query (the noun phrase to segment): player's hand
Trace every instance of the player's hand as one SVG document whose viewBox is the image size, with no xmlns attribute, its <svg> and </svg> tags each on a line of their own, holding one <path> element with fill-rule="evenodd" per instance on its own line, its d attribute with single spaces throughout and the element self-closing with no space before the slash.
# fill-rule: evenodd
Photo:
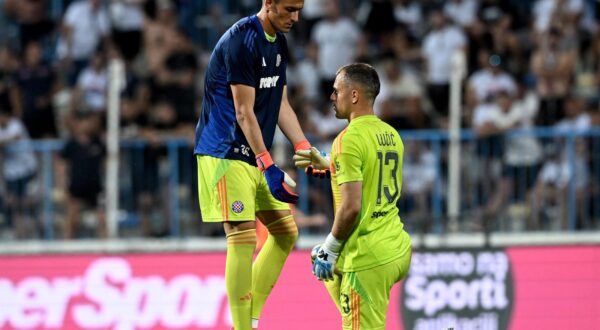
<svg viewBox="0 0 600 330">
<path fill-rule="evenodd" d="M 312 267 L 312 273 L 316 276 L 318 280 L 328 281 L 333 279 L 335 264 L 339 253 L 335 253 L 327 249 L 323 246 L 315 246 L 312 251 L 316 250 L 315 257 Z"/>
<path fill-rule="evenodd" d="M 301 168 L 305 168 L 305 173 L 312 176 L 321 178 L 330 177 L 330 162 L 325 153 L 321 152 L 315 147 L 311 147 L 310 149 L 300 149 L 296 150 L 293 158 L 295 166 Z"/>
<path fill-rule="evenodd" d="M 297 204 L 299 197 L 299 195 L 293 192 L 292 188 L 296 187 L 296 183 L 289 176 L 289 175 L 280 169 L 274 164 L 268 150 L 256 155 L 257 165 L 264 175 L 271 193 L 277 200 L 288 203 Z"/>
</svg>

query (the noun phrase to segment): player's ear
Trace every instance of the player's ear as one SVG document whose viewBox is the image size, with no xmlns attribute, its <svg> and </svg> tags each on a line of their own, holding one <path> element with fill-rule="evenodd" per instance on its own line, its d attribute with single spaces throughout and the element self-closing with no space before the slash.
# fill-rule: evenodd
<svg viewBox="0 0 600 330">
<path fill-rule="evenodd" d="M 274 3 L 274 0 L 264 0 L 264 5 L 268 12 L 269 10 L 270 12 L 271 7 Z"/>
<path fill-rule="evenodd" d="M 357 104 L 357 103 L 359 99 L 359 94 L 358 90 L 354 89 L 352 91 L 352 104 Z"/>
</svg>

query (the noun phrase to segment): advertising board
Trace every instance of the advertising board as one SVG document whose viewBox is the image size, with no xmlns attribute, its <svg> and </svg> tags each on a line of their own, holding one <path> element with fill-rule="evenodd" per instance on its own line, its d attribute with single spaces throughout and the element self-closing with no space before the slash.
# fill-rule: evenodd
<svg viewBox="0 0 600 330">
<path fill-rule="evenodd" d="M 225 253 L 184 253 L 162 254 L 0 256 L 0 329 L 189 329 L 226 330 L 231 326 L 223 274 Z M 560 247 L 518 247 L 502 249 L 459 249 L 414 251 L 410 275 L 393 290 L 388 312 L 387 329 L 476 329 L 480 330 L 511 329 L 600 329 L 600 246 L 564 246 Z M 309 251 L 294 251 L 290 257 L 261 317 L 261 330 L 340 329 L 340 317 L 323 286 L 311 276 Z"/>
</svg>

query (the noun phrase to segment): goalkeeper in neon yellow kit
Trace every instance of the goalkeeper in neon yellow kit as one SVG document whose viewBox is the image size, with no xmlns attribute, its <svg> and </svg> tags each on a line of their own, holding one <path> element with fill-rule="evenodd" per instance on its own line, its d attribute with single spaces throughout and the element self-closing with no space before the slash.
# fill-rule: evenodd
<svg viewBox="0 0 600 330">
<path fill-rule="evenodd" d="M 358 63 L 345 66 L 338 70 L 331 97 L 337 118 L 349 120 L 349 126 L 337 136 L 333 143 L 330 162 L 315 149 L 298 151 L 294 157 L 295 164 L 300 167 L 312 166 L 318 170 L 330 169 L 335 208 L 335 217 L 331 232 L 324 243 L 314 249 L 315 259 L 313 265 L 313 274 L 324 283 L 342 315 L 343 329 L 384 329 L 391 288 L 407 274 L 411 257 L 411 243 L 398 214 L 396 203 L 400 195 L 402 178 L 403 143 L 396 130 L 375 116 L 373 110 L 373 104 L 380 87 L 378 75 L 370 65 Z"/>
</svg>

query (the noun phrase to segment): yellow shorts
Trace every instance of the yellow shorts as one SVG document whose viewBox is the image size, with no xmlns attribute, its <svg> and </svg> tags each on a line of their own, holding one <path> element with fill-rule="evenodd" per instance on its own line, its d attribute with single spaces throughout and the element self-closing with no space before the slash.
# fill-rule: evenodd
<svg viewBox="0 0 600 330">
<path fill-rule="evenodd" d="M 340 286 L 340 304 L 343 329 L 352 330 L 385 330 L 387 312 L 390 296 L 390 292 L 393 285 L 405 277 L 410 266 L 411 254 L 410 249 L 407 254 L 389 263 L 366 270 L 355 272 L 344 273 Z"/>
<path fill-rule="evenodd" d="M 241 161 L 222 159 L 209 156 L 197 155 L 199 200 L 203 222 L 241 221 L 255 221 L 257 211 L 278 210 L 290 210 L 290 206 L 286 203 L 276 200 L 272 195 L 269 189 L 265 178 L 258 168 Z"/>
</svg>

